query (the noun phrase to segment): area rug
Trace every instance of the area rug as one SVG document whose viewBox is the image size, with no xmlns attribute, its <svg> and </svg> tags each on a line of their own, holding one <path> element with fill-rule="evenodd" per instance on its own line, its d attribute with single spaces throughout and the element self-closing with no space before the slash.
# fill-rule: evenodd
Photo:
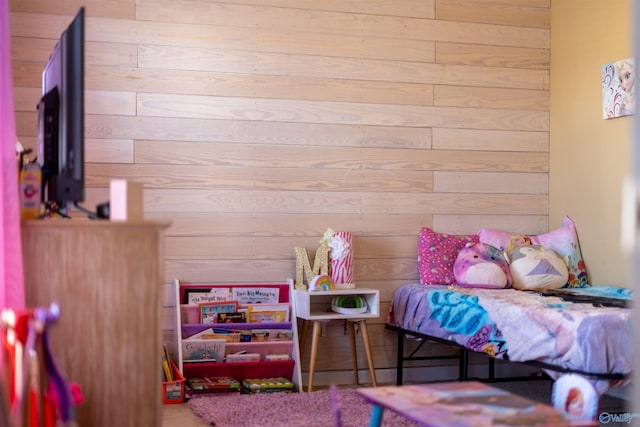
<svg viewBox="0 0 640 427">
<path fill-rule="evenodd" d="M 308 393 L 277 393 L 248 395 L 244 394 L 232 395 L 223 394 L 217 395 L 204 395 L 191 398 L 187 403 L 193 412 L 212 426 L 219 427 L 325 427 L 338 426 L 330 390 L 321 390 Z M 353 389 L 338 389 L 335 401 L 339 402 L 341 426 L 346 427 L 368 427 L 372 407 Z M 387 409 L 383 414 L 382 427 L 415 427 L 418 425 Z"/>
</svg>

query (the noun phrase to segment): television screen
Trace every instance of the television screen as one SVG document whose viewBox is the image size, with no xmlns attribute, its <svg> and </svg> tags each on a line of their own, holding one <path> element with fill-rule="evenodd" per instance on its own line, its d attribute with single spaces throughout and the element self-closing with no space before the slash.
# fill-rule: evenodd
<svg viewBox="0 0 640 427">
<path fill-rule="evenodd" d="M 84 8 L 81 8 L 62 34 L 48 60 L 42 75 L 42 97 L 38 105 L 38 161 L 42 170 L 42 196 L 46 211 L 65 214 L 68 209 L 84 200 Z"/>
</svg>

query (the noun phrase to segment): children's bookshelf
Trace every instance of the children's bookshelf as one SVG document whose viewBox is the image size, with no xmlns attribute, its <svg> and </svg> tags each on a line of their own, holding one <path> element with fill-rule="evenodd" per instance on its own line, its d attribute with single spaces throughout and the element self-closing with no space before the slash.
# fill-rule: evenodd
<svg viewBox="0 0 640 427">
<path fill-rule="evenodd" d="M 187 380 L 206 377 L 231 377 L 241 382 L 247 379 L 284 377 L 292 381 L 295 390 L 299 390 L 301 376 L 297 324 L 292 302 L 293 292 L 293 283 L 290 279 L 282 283 L 236 284 L 206 283 L 187 283 L 176 280 L 175 285 L 177 333 L 177 366 Z M 224 316 L 205 316 L 206 323 L 201 323 L 203 309 L 208 314 L 219 306 Z M 237 312 L 229 311 L 228 305 L 237 304 Z"/>
</svg>

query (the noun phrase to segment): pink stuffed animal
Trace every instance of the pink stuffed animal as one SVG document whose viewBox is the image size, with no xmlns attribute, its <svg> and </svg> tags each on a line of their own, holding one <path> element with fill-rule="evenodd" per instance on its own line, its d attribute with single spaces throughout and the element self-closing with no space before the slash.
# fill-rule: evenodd
<svg viewBox="0 0 640 427">
<path fill-rule="evenodd" d="M 478 243 L 476 244 L 469 244 L 458 253 L 454 266 L 454 276 L 458 285 L 464 287 L 495 288 L 501 289 L 511 286 L 511 277 L 507 260 L 499 250 L 485 243 Z"/>
</svg>

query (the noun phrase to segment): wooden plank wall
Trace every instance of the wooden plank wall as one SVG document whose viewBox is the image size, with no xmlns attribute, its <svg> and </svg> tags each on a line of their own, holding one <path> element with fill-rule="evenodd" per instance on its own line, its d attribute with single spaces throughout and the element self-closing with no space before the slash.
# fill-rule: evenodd
<svg viewBox="0 0 640 427">
<path fill-rule="evenodd" d="M 51 48 L 80 5 L 86 5 L 86 177 L 88 209 L 107 199 L 110 179 L 123 178 L 145 184 L 145 218 L 170 220 L 173 224 L 167 233 L 164 261 L 167 284 L 175 278 L 192 282 L 274 282 L 295 275 L 294 246 L 306 246 L 313 254 L 326 227 L 355 233 L 355 277 L 358 286 L 380 288 L 383 314 L 397 286 L 417 281 L 417 238 L 421 225 L 452 233 L 471 233 L 484 226 L 533 233 L 548 230 L 550 0 L 65 0 L 10 0 L 16 114 L 19 139 L 27 147 L 36 147 L 36 104 L 40 94 L 40 74 Z M 325 372 L 350 370 L 349 345 L 341 324 L 330 324 L 322 346 L 330 352 L 321 358 L 318 369 Z M 394 367 L 395 337 L 383 329 L 383 316 L 369 324 L 376 365 L 381 370 Z M 173 301 L 167 285 L 166 340 L 171 340 Z"/>
</svg>

